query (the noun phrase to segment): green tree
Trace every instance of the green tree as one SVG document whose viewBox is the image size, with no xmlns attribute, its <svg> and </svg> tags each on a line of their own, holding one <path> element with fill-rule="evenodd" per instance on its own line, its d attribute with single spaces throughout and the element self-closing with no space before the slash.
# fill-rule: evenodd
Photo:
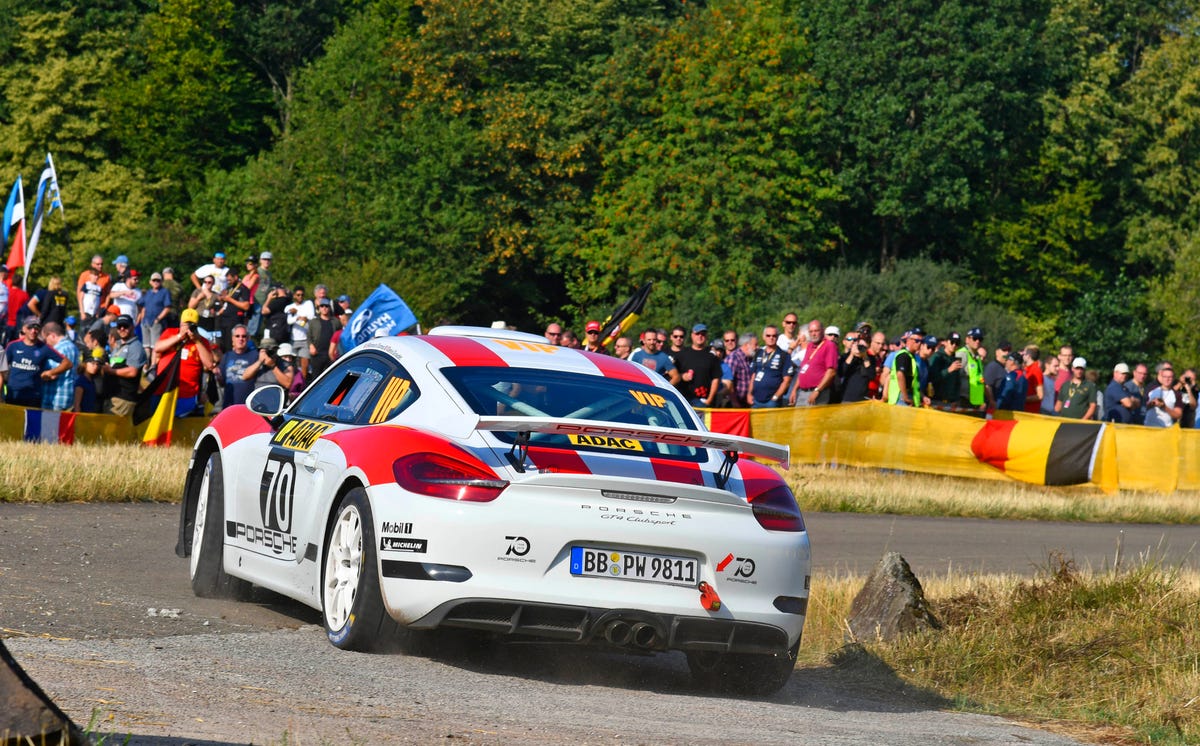
<svg viewBox="0 0 1200 746">
<path fill-rule="evenodd" d="M 728 314 L 747 293 L 761 292 L 772 272 L 790 272 L 804 260 L 830 247 L 836 232 L 827 214 L 839 197 L 832 175 L 821 167 L 813 150 L 815 121 L 821 116 L 812 97 L 815 81 L 807 72 L 808 53 L 801 29 L 782 13 L 779 2 L 714 2 L 658 29 L 644 27 L 609 60 L 596 91 L 610 129 L 600 143 L 603 172 L 595 193 L 593 225 L 577 251 L 582 262 L 571 291 L 582 305 L 612 299 L 643 279 L 656 279 L 655 302 L 667 305 L 703 290 L 715 313 Z"/>
<path fill-rule="evenodd" d="M 936 258 L 960 259 L 969 254 L 971 227 L 986 216 L 991 202 L 1009 188 L 1037 145 L 1030 123 L 1039 121 L 1038 99 L 1045 85 L 1044 49 L 1039 42 L 1047 10 L 1047 0 L 953 0 L 945 2 L 930 0 L 809 0 L 799 4 L 799 16 L 813 43 L 813 72 L 822 83 L 819 105 L 829 112 L 823 123 L 823 151 L 850 200 L 838 218 L 849 245 L 844 255 L 859 260 L 875 259 L 884 269 L 898 258 L 925 252 Z"/>
<path fill-rule="evenodd" d="M 0 160 L 7 174 L 23 173 L 27 186 L 27 211 L 31 216 L 33 192 L 47 151 L 54 153 L 68 224 L 57 214 L 46 223 L 30 277 L 40 282 L 53 273 L 71 278 L 84 267 L 90 253 L 104 253 L 143 224 L 151 202 L 152 180 L 141 171 L 111 162 L 110 151 L 113 141 L 100 93 L 113 73 L 124 39 L 114 31 L 90 31 L 80 34 L 71 11 L 29 13 L 16 20 L 20 30 L 6 65 L 0 67 L 0 95 L 8 104 L 8 116 L 0 120 Z M 66 225 L 70 226 L 68 247 Z"/>
<path fill-rule="evenodd" d="M 155 208 L 168 214 L 185 204 L 189 192 L 201 184 L 206 169 L 234 167 L 269 142 L 270 132 L 265 120 L 271 110 L 269 95 L 237 57 L 233 44 L 233 0 L 164 0 L 155 12 L 145 15 L 134 38 L 135 59 L 113 71 L 111 83 L 104 92 L 105 103 L 110 107 L 113 132 L 120 145 L 119 160 L 159 177 L 160 195 Z"/>
</svg>

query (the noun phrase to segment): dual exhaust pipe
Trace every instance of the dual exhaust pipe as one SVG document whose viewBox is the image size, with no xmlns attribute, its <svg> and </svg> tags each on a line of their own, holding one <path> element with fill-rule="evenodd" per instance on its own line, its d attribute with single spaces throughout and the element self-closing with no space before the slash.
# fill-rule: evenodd
<svg viewBox="0 0 1200 746">
<path fill-rule="evenodd" d="M 646 650 L 657 648 L 661 643 L 662 638 L 655 626 L 645 622 L 630 623 L 619 619 L 608 623 L 604 630 L 604 637 L 607 642 L 618 647 L 635 647 Z"/>
</svg>

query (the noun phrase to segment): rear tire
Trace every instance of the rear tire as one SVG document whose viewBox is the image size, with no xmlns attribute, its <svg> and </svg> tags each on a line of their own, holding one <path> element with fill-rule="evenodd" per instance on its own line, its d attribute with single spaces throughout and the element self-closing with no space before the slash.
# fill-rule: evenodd
<svg viewBox="0 0 1200 746">
<path fill-rule="evenodd" d="M 787 651 L 774 655 L 735 653 L 687 652 L 687 660 L 694 682 L 701 687 L 714 692 L 753 696 L 763 696 L 773 694 L 785 686 L 791 676 L 795 666 L 799 646 L 798 642 Z"/>
<path fill-rule="evenodd" d="M 381 598 L 372 514 L 365 490 L 356 487 L 344 496 L 336 511 L 334 520 L 327 533 L 322 578 L 322 616 L 329 641 L 338 648 L 366 652 L 376 652 L 393 649 L 403 637 L 400 625 L 388 615 Z"/>
<path fill-rule="evenodd" d="M 247 581 L 228 575 L 223 568 L 223 532 L 224 520 L 223 473 L 220 455 L 214 451 L 204 464 L 196 499 L 189 570 L 193 592 L 197 597 L 243 599 L 249 595 L 250 585 Z"/>
</svg>

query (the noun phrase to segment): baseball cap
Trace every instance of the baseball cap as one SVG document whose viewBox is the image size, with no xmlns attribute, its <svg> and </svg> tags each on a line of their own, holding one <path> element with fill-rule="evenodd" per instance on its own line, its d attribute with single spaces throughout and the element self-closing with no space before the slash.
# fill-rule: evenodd
<svg viewBox="0 0 1200 746">
<path fill-rule="evenodd" d="M 98 361 L 102 360 L 105 355 L 105 351 L 103 347 L 97 347 L 92 349 L 90 356 L 93 360 Z"/>
<path fill-rule="evenodd" d="M 958 332 L 950 332 L 946 337 L 951 341 L 957 343 L 961 342 L 962 338 Z"/>
<path fill-rule="evenodd" d="M 113 303 L 106 307 L 106 312 L 115 316 L 121 315 L 120 307 Z"/>
<path fill-rule="evenodd" d="M 925 346 L 932 347 L 936 347 L 939 341 L 937 337 L 933 335 L 928 335 L 923 338 L 922 342 Z"/>
<path fill-rule="evenodd" d="M 218 251 L 214 253 L 213 257 L 216 258 L 220 258 L 224 259 L 226 255 L 225 254 L 224 252 Z"/>
<path fill-rule="evenodd" d="M 64 323 L 72 326 L 77 323 L 77 319 L 74 315 L 69 315 L 64 319 Z"/>
<path fill-rule="evenodd" d="M 272 252 L 268 251 L 264 251 L 259 255 L 259 259 L 263 259 L 272 260 L 273 258 Z"/>
<path fill-rule="evenodd" d="M 162 280 L 163 278 L 162 274 L 158 272 L 153 272 L 150 277 L 151 280 Z"/>
<path fill-rule="evenodd" d="M 318 300 L 318 306 L 331 306 L 332 304 L 329 298 L 325 297 Z"/>
<path fill-rule="evenodd" d="M 1126 363 L 1122 362 L 1117 364 L 1114 368 L 1114 373 L 1123 373 L 1128 374 L 1131 372 L 1129 367 Z"/>
<path fill-rule="evenodd" d="M 984 334 L 982 329 L 978 327 L 972 327 L 967 333 L 967 337 L 972 338 L 979 340 L 984 340 Z"/>
<path fill-rule="evenodd" d="M 174 274 L 174 272 L 173 268 L 168 266 L 169 267 L 164 267 L 162 271 L 164 274 L 169 272 L 170 273 Z"/>
<path fill-rule="evenodd" d="M 1072 368 L 1087 368 L 1087 362 L 1085 358 L 1081 357 L 1075 357 L 1072 364 Z"/>
<path fill-rule="evenodd" d="M 246 262 L 247 263 L 254 263 L 258 261 L 258 256 L 254 254 L 252 254 L 247 257 Z"/>
<path fill-rule="evenodd" d="M 194 308 L 187 308 L 182 311 L 180 318 L 181 323 L 199 323 L 199 312 Z"/>
<path fill-rule="evenodd" d="M 126 314 L 121 314 L 116 319 L 115 323 L 118 327 L 123 326 L 133 327 L 133 318 Z"/>
<path fill-rule="evenodd" d="M 352 302 L 350 296 L 346 294 L 343 294 L 338 296 L 336 300 L 340 303 L 343 302 L 348 303 Z"/>
<path fill-rule="evenodd" d="M 588 321 L 584 330 L 588 332 L 594 331 L 599 332 L 601 329 L 601 325 L 598 321 L 592 320 L 594 321 Z"/>
<path fill-rule="evenodd" d="M 112 262 L 114 265 L 119 264 L 128 264 L 129 260 L 127 256 L 122 254 L 116 257 Z"/>
<path fill-rule="evenodd" d="M 911 334 L 924 338 L 925 334 L 923 330 L 920 326 L 916 326 L 911 330 Z"/>
<path fill-rule="evenodd" d="M 41 327 L 41 322 L 39 318 L 35 316 L 31 316 L 26 318 L 22 324 L 22 328 L 34 326 L 35 327 Z"/>
<path fill-rule="evenodd" d="M 840 336 L 840 329 L 836 326 L 830 325 L 825 328 L 824 333 L 826 335 Z"/>
<path fill-rule="evenodd" d="M 709 328 L 703 323 L 696 323 L 692 328 L 692 333 L 707 332 Z"/>
<path fill-rule="evenodd" d="M 138 270 L 134 269 L 130 269 L 128 274 L 132 277 L 140 277 L 140 273 Z"/>
</svg>

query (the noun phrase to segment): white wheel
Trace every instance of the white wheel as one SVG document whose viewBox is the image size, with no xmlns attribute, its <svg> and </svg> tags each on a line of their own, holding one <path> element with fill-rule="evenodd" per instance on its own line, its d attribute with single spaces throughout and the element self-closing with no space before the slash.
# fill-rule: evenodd
<svg viewBox="0 0 1200 746">
<path fill-rule="evenodd" d="M 194 520 L 191 545 L 192 549 L 189 560 L 189 577 L 194 582 L 197 574 L 200 560 L 200 549 L 202 545 L 207 516 L 209 496 L 212 460 L 206 462 L 200 485 Z"/>
<path fill-rule="evenodd" d="M 326 559 L 323 604 L 326 624 L 331 631 L 344 628 L 351 616 L 363 574 L 363 539 L 362 518 L 355 505 L 345 505 L 339 514 L 331 531 Z"/>
<path fill-rule="evenodd" d="M 372 514 L 368 498 L 363 488 L 356 488 L 346 494 L 339 505 L 327 535 L 322 576 L 322 605 L 324 625 L 330 642 L 339 648 L 362 651 L 380 651 L 394 646 L 402 635 L 400 626 L 387 613 L 382 600 L 379 581 Z"/>
</svg>

